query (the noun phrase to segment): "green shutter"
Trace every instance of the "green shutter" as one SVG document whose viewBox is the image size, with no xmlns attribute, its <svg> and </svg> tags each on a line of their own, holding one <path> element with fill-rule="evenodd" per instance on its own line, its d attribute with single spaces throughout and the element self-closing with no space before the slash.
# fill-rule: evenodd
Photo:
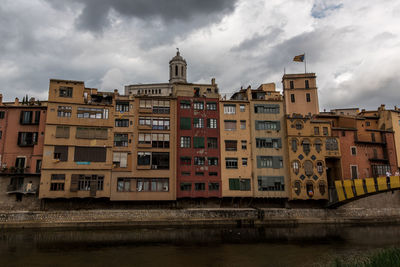
<svg viewBox="0 0 400 267">
<path fill-rule="evenodd" d="M 204 142 L 205 138 L 203 137 L 194 137 L 193 140 L 193 144 L 194 148 L 203 148 L 205 147 Z"/>
<path fill-rule="evenodd" d="M 279 168 L 279 157 L 275 157 L 275 155 L 272 159 L 272 167 L 275 169 Z"/>
<path fill-rule="evenodd" d="M 191 128 L 191 119 L 189 118 L 180 118 L 180 129 L 186 130 L 190 130 Z"/>
<path fill-rule="evenodd" d="M 282 143 L 281 138 L 276 139 L 278 140 L 278 148 L 282 148 Z"/>
<path fill-rule="evenodd" d="M 239 179 L 235 179 L 231 178 L 229 180 L 229 190 L 240 190 L 240 183 Z"/>
<path fill-rule="evenodd" d="M 259 125 L 259 121 L 256 120 L 255 123 L 255 129 L 258 130 L 260 129 Z"/>
<path fill-rule="evenodd" d="M 243 190 L 246 191 L 250 191 L 251 190 L 250 187 L 250 179 L 244 179 L 244 184 L 243 182 L 244 186 Z"/>
<path fill-rule="evenodd" d="M 257 156 L 257 168 L 261 168 L 261 157 L 259 156 Z"/>
<path fill-rule="evenodd" d="M 281 128 L 280 127 L 280 121 L 276 121 L 275 124 L 276 122 L 276 129 L 278 132 Z"/>
</svg>

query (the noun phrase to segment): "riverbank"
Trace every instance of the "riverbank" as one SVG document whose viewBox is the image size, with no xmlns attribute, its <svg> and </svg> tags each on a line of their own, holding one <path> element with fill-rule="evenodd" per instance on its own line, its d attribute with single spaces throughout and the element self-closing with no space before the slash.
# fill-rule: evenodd
<svg viewBox="0 0 400 267">
<path fill-rule="evenodd" d="M 294 226 L 304 224 L 348 224 L 352 225 L 363 224 L 390 223 L 400 223 L 400 208 L 357 208 L 337 209 L 333 210 L 329 209 L 289 209 L 267 208 L 263 209 L 241 208 L 204 208 L 202 209 L 173 209 L 131 210 L 85 210 L 63 211 L 6 211 L 0 212 L 0 228 L 44 228 L 65 227 L 80 228 L 146 226 L 197 226 L 228 225 L 234 226 L 255 225 Z"/>
</svg>

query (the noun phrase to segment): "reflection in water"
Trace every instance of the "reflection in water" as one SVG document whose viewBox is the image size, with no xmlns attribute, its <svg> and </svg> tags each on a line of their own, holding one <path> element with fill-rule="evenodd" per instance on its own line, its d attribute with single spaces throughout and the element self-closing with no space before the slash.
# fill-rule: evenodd
<svg viewBox="0 0 400 267">
<path fill-rule="evenodd" d="M 362 227 L 352 227 L 320 225 L 308 225 L 288 228 L 274 227 L 230 228 L 136 228 L 83 230 L 51 229 L 39 230 L 35 229 L 15 230 L 3 230 L 0 234 L 0 266 L 143 266 L 281 266 L 304 266 L 323 265 L 338 257 L 351 257 L 361 255 L 377 248 L 383 248 L 391 246 L 399 246 L 400 234 L 400 226 Z"/>
</svg>

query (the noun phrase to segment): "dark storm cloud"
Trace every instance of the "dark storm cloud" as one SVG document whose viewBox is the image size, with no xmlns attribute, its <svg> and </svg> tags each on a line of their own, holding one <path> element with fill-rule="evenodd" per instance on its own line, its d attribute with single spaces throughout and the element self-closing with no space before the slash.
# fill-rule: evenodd
<svg viewBox="0 0 400 267">
<path fill-rule="evenodd" d="M 187 22 L 199 17 L 203 17 L 202 22 L 204 26 L 219 20 L 225 15 L 233 11 L 237 0 L 187 0 L 183 1 L 175 0 L 166 1 L 162 0 L 75 0 L 73 1 L 84 5 L 82 12 L 78 17 L 77 24 L 80 29 L 96 32 L 100 32 L 110 25 L 111 21 L 109 17 L 109 12 L 113 10 L 125 17 L 132 18 L 136 18 L 144 20 L 161 19 L 164 23 L 169 24 L 175 21 Z"/>
<path fill-rule="evenodd" d="M 259 49 L 261 45 L 268 46 L 268 42 L 274 41 L 279 35 L 283 33 L 283 29 L 276 27 L 269 27 L 269 28 L 266 34 L 261 34 L 263 35 L 257 34 L 254 35 L 250 38 L 246 39 L 239 44 L 239 45 L 232 48 L 231 51 L 234 52 L 250 52 L 255 49 Z"/>
</svg>

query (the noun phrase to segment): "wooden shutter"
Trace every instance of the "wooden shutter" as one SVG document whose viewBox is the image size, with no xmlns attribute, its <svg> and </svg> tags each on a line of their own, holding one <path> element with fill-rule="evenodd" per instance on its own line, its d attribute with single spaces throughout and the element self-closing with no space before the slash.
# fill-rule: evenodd
<svg viewBox="0 0 400 267">
<path fill-rule="evenodd" d="M 278 143 L 278 148 L 282 148 L 282 143 L 281 138 L 279 138 L 277 139 Z"/>
<path fill-rule="evenodd" d="M 280 121 L 276 121 L 275 124 L 276 122 L 276 129 L 278 132 L 281 128 L 280 125 Z"/>
<path fill-rule="evenodd" d="M 180 121 L 180 129 L 189 130 L 191 129 L 191 118 L 181 118 Z"/>
<path fill-rule="evenodd" d="M 280 168 L 280 161 L 281 157 L 277 156 L 273 156 L 275 157 L 272 157 L 272 167 L 276 169 L 276 168 Z"/>
<path fill-rule="evenodd" d="M 55 146 L 54 149 L 54 153 L 59 153 L 60 155 L 60 161 L 68 161 L 68 146 Z"/>
<path fill-rule="evenodd" d="M 70 192 L 76 192 L 78 191 L 79 179 L 79 175 L 77 174 L 72 174 L 71 177 Z"/>
<path fill-rule="evenodd" d="M 120 167 L 122 168 L 126 168 L 127 166 L 127 153 L 121 153 L 120 160 Z"/>
<path fill-rule="evenodd" d="M 93 175 L 91 178 L 90 183 L 90 195 L 91 197 L 95 197 L 96 195 L 97 189 L 97 185 L 98 181 L 97 180 L 97 175 Z"/>
</svg>

